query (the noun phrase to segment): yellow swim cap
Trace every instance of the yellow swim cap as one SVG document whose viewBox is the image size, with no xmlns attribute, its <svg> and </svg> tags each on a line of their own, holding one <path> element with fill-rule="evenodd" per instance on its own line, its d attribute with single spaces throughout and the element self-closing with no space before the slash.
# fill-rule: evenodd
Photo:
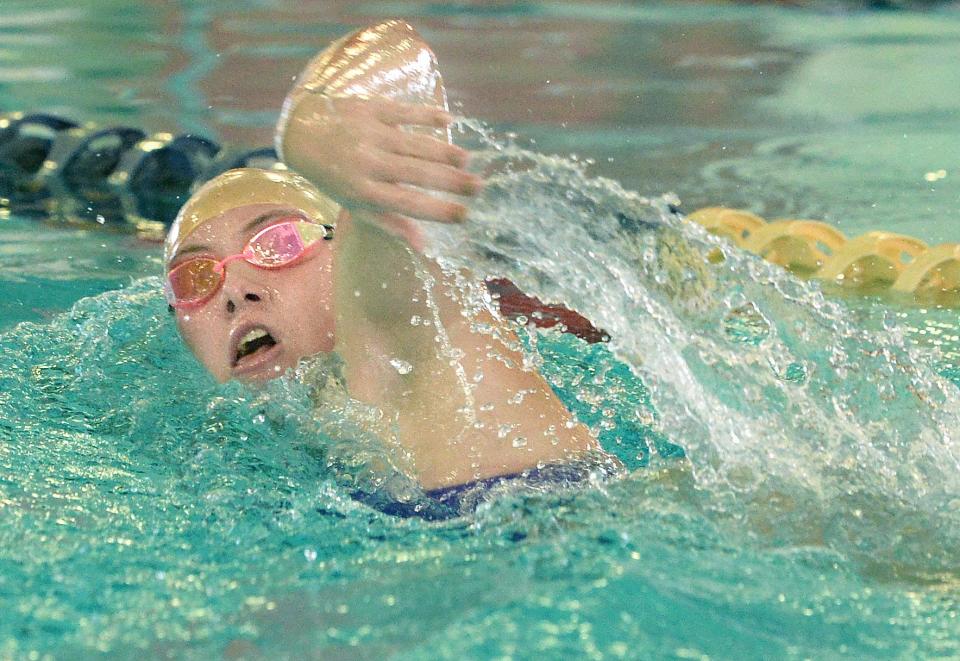
<svg viewBox="0 0 960 661">
<path fill-rule="evenodd" d="M 228 171 L 207 182 L 197 190 L 180 210 L 170 229 L 166 239 L 164 254 L 165 263 L 169 264 L 186 238 L 202 225 L 231 209 L 252 204 L 272 203 L 289 205 L 307 214 L 323 224 L 335 225 L 340 211 L 339 205 L 323 194 L 306 179 L 290 171 L 271 171 L 253 168 L 241 168 Z"/>
</svg>

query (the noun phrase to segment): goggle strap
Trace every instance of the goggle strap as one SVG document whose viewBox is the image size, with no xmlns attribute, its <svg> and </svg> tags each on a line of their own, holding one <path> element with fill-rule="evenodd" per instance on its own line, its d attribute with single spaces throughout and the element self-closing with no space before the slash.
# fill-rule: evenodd
<svg viewBox="0 0 960 661">
<path fill-rule="evenodd" d="M 333 237 L 333 226 L 325 224 L 301 221 L 296 223 L 295 227 L 304 245 L 320 239 L 325 240 L 331 240 Z"/>
</svg>

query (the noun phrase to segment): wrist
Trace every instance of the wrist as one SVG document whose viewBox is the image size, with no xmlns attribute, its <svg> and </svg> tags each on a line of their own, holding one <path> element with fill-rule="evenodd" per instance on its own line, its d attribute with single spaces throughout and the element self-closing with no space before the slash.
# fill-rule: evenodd
<svg viewBox="0 0 960 661">
<path fill-rule="evenodd" d="M 300 171 L 293 161 L 304 162 L 304 153 L 311 137 L 328 126 L 336 114 L 336 108 L 328 95 L 322 93 L 316 94 L 308 93 L 302 90 L 295 90 L 285 99 L 274 135 L 274 147 L 280 160 Z"/>
</svg>

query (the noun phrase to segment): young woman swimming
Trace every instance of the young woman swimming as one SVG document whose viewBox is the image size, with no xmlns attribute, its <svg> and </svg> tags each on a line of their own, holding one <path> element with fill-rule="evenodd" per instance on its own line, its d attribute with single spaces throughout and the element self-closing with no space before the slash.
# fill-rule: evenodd
<svg viewBox="0 0 960 661">
<path fill-rule="evenodd" d="M 440 490 L 578 461 L 600 451 L 595 439 L 570 415 L 538 372 L 525 367 L 509 327 L 490 309 L 465 311 L 454 277 L 409 247 L 404 240 L 339 208 L 307 181 L 295 174 L 242 168 L 228 172 L 204 185 L 183 208 L 168 237 L 166 255 L 168 296 L 184 340 L 205 368 L 218 380 L 260 381 L 281 375 L 303 358 L 319 352 L 335 352 L 342 359 L 345 385 L 351 397 L 378 408 L 396 432 L 398 449 L 407 459 L 416 480 L 427 492 Z"/>
<path fill-rule="evenodd" d="M 348 99 L 337 106 L 308 90 L 313 72 L 329 70 L 330 49 L 316 59 L 287 102 L 277 141 L 288 161 L 334 188 L 355 210 L 354 214 L 341 207 L 305 178 L 291 172 L 247 168 L 230 171 L 203 185 L 181 209 L 166 242 L 167 290 L 182 336 L 201 363 L 219 380 L 260 381 L 278 376 L 312 353 L 334 352 L 343 362 L 343 380 L 351 397 L 379 409 L 396 434 L 397 451 L 405 457 L 413 476 L 428 494 L 458 510 L 465 492 L 509 479 L 577 480 L 614 469 L 586 428 L 572 417 L 537 371 L 526 367 L 512 330 L 491 307 L 463 297 L 461 273 L 448 273 L 418 252 L 421 234 L 406 214 L 449 222 L 463 216 L 462 204 L 438 199 L 428 191 L 404 189 L 403 183 L 450 191 L 476 190 L 476 181 L 461 169 L 465 153 L 434 137 L 403 132 L 397 125 L 413 123 L 436 129 L 450 120 L 445 113 L 386 100 Z M 372 32 L 381 37 L 400 26 L 404 56 L 364 58 L 385 44 L 362 31 L 353 37 L 366 46 L 350 56 L 365 61 L 424 61 L 406 23 Z M 333 45 L 333 56 L 351 43 L 348 38 Z M 343 108 L 350 108 L 351 121 L 341 121 Z"/>
</svg>

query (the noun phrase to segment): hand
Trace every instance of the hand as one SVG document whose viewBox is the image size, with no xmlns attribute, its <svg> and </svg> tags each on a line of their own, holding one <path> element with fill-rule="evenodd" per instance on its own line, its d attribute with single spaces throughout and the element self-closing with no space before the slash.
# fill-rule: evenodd
<svg viewBox="0 0 960 661">
<path fill-rule="evenodd" d="M 398 222 L 397 215 L 441 222 L 460 222 L 466 217 L 467 209 L 463 204 L 438 198 L 429 191 L 446 192 L 467 196 L 476 194 L 482 188 L 482 179 L 465 170 L 469 152 L 430 135 L 446 128 L 453 118 L 441 109 L 424 105 L 406 104 L 382 98 L 332 98 L 316 94 L 303 96 L 292 110 L 283 139 L 283 154 L 286 162 L 347 208 L 362 209 L 383 214 L 386 221 Z M 402 126 L 421 127 L 418 132 L 405 131 Z"/>
</svg>

